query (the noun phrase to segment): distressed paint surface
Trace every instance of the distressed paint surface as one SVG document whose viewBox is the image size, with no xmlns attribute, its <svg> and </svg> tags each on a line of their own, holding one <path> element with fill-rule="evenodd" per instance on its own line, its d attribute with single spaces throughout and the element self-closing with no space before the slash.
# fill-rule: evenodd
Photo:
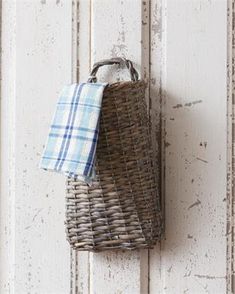
<svg viewBox="0 0 235 294">
<path fill-rule="evenodd" d="M 0 292 L 10 293 L 14 293 L 14 232 L 15 230 L 14 225 L 15 219 L 14 208 L 15 178 L 14 167 L 15 169 L 14 156 L 14 136 L 9 136 L 15 123 L 15 99 L 11 99 L 11 101 L 5 97 L 15 97 L 15 83 L 11 83 L 15 78 L 15 41 L 15 3 L 11 2 L 10 4 L 9 2 L 2 6 L 2 16 L 4 12 L 4 10 L 8 17 L 2 17 L 1 31 L 7 31 L 9 34 L 1 33 L 1 43 L 2 47 L 1 54 L 1 130 L 1 187 L 0 222 L 0 239 L 1 243 L 0 250 L 0 256 L 1 264 L 4 264 L 4 271 L 0 270 Z M 9 64 L 9 59 L 12 62 Z"/>
<path fill-rule="evenodd" d="M 64 84 L 71 82 L 71 17 L 72 7 L 70 1 L 31 1 L 3 1 L 3 43 L 2 68 L 3 74 L 1 114 L 2 121 L 1 170 L 1 218 L 7 217 L 7 222 L 1 222 L 1 271 L 0 292 L 16 294 L 35 293 L 43 294 L 48 293 L 68 293 L 69 285 L 69 247 L 65 239 L 64 224 L 64 180 L 62 176 L 45 172 L 38 168 L 39 159 L 43 148 L 59 91 Z"/>
<path fill-rule="evenodd" d="M 149 69 L 148 56 L 149 47 L 148 44 L 148 15 L 149 9 L 147 4 L 145 10 L 142 9 L 142 2 L 129 0 L 125 2 L 101 0 L 103 1 L 78 1 L 78 20 L 79 24 L 78 45 L 78 80 L 82 81 L 86 80 L 93 63 L 101 59 L 117 56 L 127 56 L 134 61 L 145 78 L 147 78 Z M 78 253 L 74 263 L 78 262 L 77 275 L 78 279 L 76 284 L 78 293 L 110 293 L 110 284 L 112 284 L 112 293 L 147 293 L 148 289 L 148 250 L 141 252 L 134 252 L 98 253 L 100 254 L 86 253 Z M 117 73 L 114 68 L 109 67 L 105 69 L 101 68 L 98 75 L 101 80 L 115 81 L 117 79 L 129 79 L 129 75 L 127 71 Z M 144 45 L 141 41 L 142 29 L 147 33 Z M 136 19 L 126 13 L 131 10 L 136 15 Z M 112 23 L 110 29 L 112 32 L 107 29 L 107 23 Z M 70 291 L 75 293 L 75 284 Z M 106 28 L 105 30 L 97 29 L 98 28 Z M 142 16 L 145 22 L 141 22 Z M 84 269 L 84 263 L 88 265 Z M 139 67 L 142 63 L 143 68 Z M 126 279 L 127 275 L 130 278 Z"/>
<path fill-rule="evenodd" d="M 93 62 L 105 57 L 120 55 L 128 56 L 141 66 L 142 75 L 150 80 L 149 97 L 149 109 L 152 121 L 152 131 L 157 160 L 162 162 L 162 180 L 161 191 L 165 200 L 166 233 L 163 241 L 141 259 L 134 252 L 127 256 L 122 254 L 117 258 L 115 253 L 89 254 L 89 288 L 92 293 L 109 293 L 109 285 L 112 284 L 112 293 L 224 293 L 226 288 L 226 83 L 226 3 L 222 1 L 154 1 L 101 2 L 95 1 L 90 2 L 90 66 Z M 100 75 L 101 79 L 108 80 L 113 73 L 113 69 L 103 69 Z M 138 27 L 138 14 L 141 19 L 142 29 Z M 130 10 L 136 18 L 130 18 Z M 158 143 L 162 135 L 162 146 Z M 129 267 L 134 272 L 130 276 Z M 122 277 L 128 275 L 128 280 Z M 134 282 L 136 288 L 131 288 Z M 141 286 L 142 277 L 144 287 Z M 149 276 L 140 276 L 144 273 Z"/>
<path fill-rule="evenodd" d="M 73 82 L 86 81 L 89 74 L 90 68 L 90 5 L 90 1 L 83 0 L 81 1 L 73 0 L 73 25 L 72 29 L 73 41 L 73 58 L 72 62 L 73 72 Z M 77 252 L 71 249 L 71 275 L 70 294 L 86 294 L 90 293 L 90 254 L 86 252 Z"/>
<path fill-rule="evenodd" d="M 227 5 L 226 1 L 167 1 L 167 44 L 165 72 L 166 76 L 165 89 L 166 93 L 165 114 L 165 143 L 165 238 L 161 246 L 161 271 L 164 284 L 164 293 L 226 293 L 226 130 L 227 126 L 226 115 L 227 110 L 226 99 L 226 89 Z"/>
<path fill-rule="evenodd" d="M 233 50 L 229 51 L 228 102 L 226 106 L 226 61 L 227 5 L 226 1 L 211 0 L 190 1 L 136 0 L 119 1 L 97 0 L 27 0 L 21 1 L 3 1 L 3 27 L 1 127 L 1 187 L 0 224 L 1 236 L 0 257 L 5 269 L 0 271 L 0 293 L 31 293 L 112 294 L 121 294 L 226 293 L 226 283 L 228 293 L 234 292 L 233 285 L 234 270 L 233 259 L 234 195 L 233 184 L 234 154 L 232 136 L 234 132 L 233 112 Z M 133 252 L 79 253 L 70 250 L 65 239 L 64 226 L 64 177 L 37 170 L 37 165 L 53 111 L 56 98 L 63 84 L 72 81 L 85 81 L 94 62 L 100 59 L 119 55 L 132 59 L 144 78 L 150 81 L 147 98 L 152 125 L 152 133 L 156 159 L 162 166 L 157 165 L 159 181 L 162 177 L 161 191 L 165 215 L 165 238 L 154 250 Z M 129 79 L 128 71 L 116 73 L 112 67 L 101 69 L 99 73 L 100 80 Z M 234 3 L 229 1 L 229 38 L 234 50 L 232 18 Z M 226 133 L 228 129 L 228 158 L 226 158 Z M 228 172 L 227 203 L 226 198 L 226 172 Z M 229 221 L 226 229 L 226 214 Z M 227 125 L 226 115 L 227 111 L 229 120 Z"/>
<path fill-rule="evenodd" d="M 92 15 L 91 24 L 91 63 L 107 57 L 122 56 L 126 56 L 134 62 L 144 78 L 148 78 L 148 52 L 148 44 L 143 42 L 142 37 L 142 32 L 148 24 L 147 16 L 148 12 L 143 11 L 144 7 L 142 1 L 138 0 L 119 1 L 115 0 L 111 2 L 106 0 L 94 1 L 91 10 Z M 110 294 L 110 285 L 112 285 L 112 293 L 147 293 L 148 289 L 148 282 L 147 278 L 148 270 L 148 252 L 144 250 L 143 251 L 92 254 L 91 265 L 91 293 L 97 293 Z M 128 71 L 118 75 L 112 66 L 112 69 L 104 68 L 100 70 L 100 79 L 104 80 L 113 81 L 119 78 L 126 79 L 130 79 Z M 106 28 L 106 30 L 97 30 L 97 28 Z M 111 24 L 107 29 L 107 23 Z"/>
</svg>

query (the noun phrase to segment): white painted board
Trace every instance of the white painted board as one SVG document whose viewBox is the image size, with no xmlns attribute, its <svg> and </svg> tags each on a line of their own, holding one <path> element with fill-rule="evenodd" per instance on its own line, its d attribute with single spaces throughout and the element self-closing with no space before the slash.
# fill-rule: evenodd
<svg viewBox="0 0 235 294">
<path fill-rule="evenodd" d="M 6 293 L 22 294 L 29 293 L 57 293 L 68 293 L 70 262 L 69 247 L 65 238 L 64 220 L 65 192 L 64 177 L 58 175 L 39 170 L 38 166 L 59 91 L 64 84 L 71 82 L 71 18 L 72 6 L 70 1 L 46 1 L 3 1 L 3 31 L 2 40 L 3 44 L 2 67 L 3 80 L 2 85 L 2 106 L 1 110 L 2 128 L 1 170 L 2 174 L 1 215 L 3 219 L 10 212 L 10 216 L 1 228 L 1 256 L 7 255 L 9 259 L 4 259 L 4 268 L 1 263 L 1 270 L 0 293 Z M 7 271 L 3 272 L 6 264 Z"/>
</svg>

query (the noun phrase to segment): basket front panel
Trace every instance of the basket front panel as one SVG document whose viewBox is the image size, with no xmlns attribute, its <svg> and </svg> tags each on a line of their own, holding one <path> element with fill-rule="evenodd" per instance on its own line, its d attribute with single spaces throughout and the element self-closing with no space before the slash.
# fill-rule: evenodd
<svg viewBox="0 0 235 294">
<path fill-rule="evenodd" d="M 152 161 L 151 144 L 147 111 L 145 100 L 145 82 L 126 82 L 124 83 L 116 83 L 108 87 L 104 92 L 100 124 L 100 130 L 97 151 L 96 167 L 97 179 L 91 187 L 79 182 L 70 179 L 68 183 L 67 234 L 70 244 L 79 250 L 101 250 L 115 248 L 123 248 L 132 249 L 152 246 L 161 235 L 160 214 L 160 209 L 157 194 L 157 189 Z"/>
</svg>

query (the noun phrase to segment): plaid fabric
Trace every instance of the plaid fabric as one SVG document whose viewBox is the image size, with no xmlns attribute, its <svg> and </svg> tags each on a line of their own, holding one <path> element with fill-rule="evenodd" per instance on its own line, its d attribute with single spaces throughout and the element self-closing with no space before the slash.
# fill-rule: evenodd
<svg viewBox="0 0 235 294">
<path fill-rule="evenodd" d="M 68 176 L 79 178 L 89 183 L 94 174 L 94 161 L 99 129 L 99 119 L 104 88 L 108 84 L 102 83 L 84 83 L 80 84 L 73 84 L 64 87 L 58 101 L 55 113 L 40 164 L 40 168 L 63 173 Z"/>
</svg>

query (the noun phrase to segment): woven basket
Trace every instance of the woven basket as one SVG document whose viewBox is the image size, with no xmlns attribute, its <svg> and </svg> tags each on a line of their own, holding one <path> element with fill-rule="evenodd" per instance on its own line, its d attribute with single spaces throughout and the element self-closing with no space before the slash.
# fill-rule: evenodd
<svg viewBox="0 0 235 294">
<path fill-rule="evenodd" d="M 96 169 L 97 179 L 89 186 L 83 182 L 68 177 L 67 183 L 66 228 L 67 238 L 71 246 L 77 250 L 99 251 L 111 249 L 126 249 L 151 248 L 161 236 L 162 228 L 160 204 L 159 196 L 157 192 L 156 174 L 153 168 L 153 160 L 151 146 L 151 142 L 145 97 L 146 82 L 138 80 L 138 74 L 129 60 L 118 58 L 95 63 L 89 82 L 96 82 L 96 74 L 99 66 L 110 64 L 124 64 L 130 71 L 132 81 L 112 83 L 104 91 L 100 124 L 100 129 L 96 157 Z"/>
</svg>

